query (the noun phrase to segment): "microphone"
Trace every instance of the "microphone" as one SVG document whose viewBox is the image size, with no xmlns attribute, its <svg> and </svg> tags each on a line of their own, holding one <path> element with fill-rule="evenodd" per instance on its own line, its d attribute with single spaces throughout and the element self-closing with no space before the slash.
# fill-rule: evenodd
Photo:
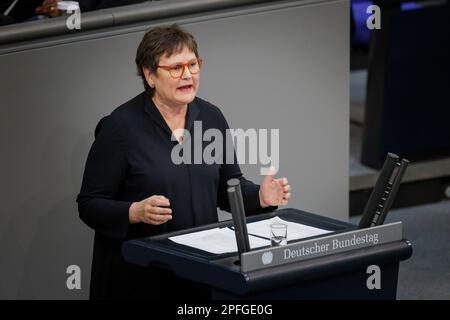
<svg viewBox="0 0 450 320">
<path fill-rule="evenodd" d="M 362 217 L 359 224 L 359 228 L 366 228 L 383 224 L 389 210 L 390 209 L 395 198 L 403 176 L 410 161 L 406 159 L 401 159 L 396 155 L 392 153 L 388 153 L 374 188 L 364 210 Z"/>
<path fill-rule="evenodd" d="M 239 179 L 230 179 L 227 183 L 228 187 L 227 191 L 232 215 L 239 255 L 245 252 L 250 251 L 250 247 L 247 229 L 246 222 L 245 211 L 243 201 L 241 188 Z"/>
</svg>

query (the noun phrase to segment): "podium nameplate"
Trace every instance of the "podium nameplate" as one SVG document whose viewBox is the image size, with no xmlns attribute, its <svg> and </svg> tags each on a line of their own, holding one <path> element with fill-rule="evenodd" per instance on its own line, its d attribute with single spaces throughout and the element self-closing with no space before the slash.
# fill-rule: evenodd
<svg viewBox="0 0 450 320">
<path fill-rule="evenodd" d="M 296 242 L 283 246 L 261 249 L 244 253 L 241 256 L 241 271 L 246 272 L 286 264 L 319 257 L 373 246 L 396 241 L 403 239 L 402 222 L 396 222 L 364 229 L 359 229 L 352 231 Z"/>
</svg>

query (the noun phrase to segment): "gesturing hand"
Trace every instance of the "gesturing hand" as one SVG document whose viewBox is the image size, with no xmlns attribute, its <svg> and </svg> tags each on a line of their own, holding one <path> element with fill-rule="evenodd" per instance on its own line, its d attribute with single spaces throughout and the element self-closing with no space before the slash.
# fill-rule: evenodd
<svg viewBox="0 0 450 320">
<path fill-rule="evenodd" d="M 264 208 L 270 206 L 287 205 L 290 197 L 291 197 L 291 187 L 288 183 L 287 178 L 274 179 L 273 175 L 274 175 L 275 170 L 272 166 L 268 174 L 264 178 L 261 184 L 259 193 L 260 201 L 260 205 Z"/>
<path fill-rule="evenodd" d="M 53 17 L 59 16 L 58 4 L 59 0 L 44 0 L 41 6 L 38 6 L 35 10 L 36 13 L 39 14 L 48 16 Z"/>
<path fill-rule="evenodd" d="M 170 208 L 170 204 L 169 200 L 165 197 L 160 195 L 153 195 L 139 202 L 135 202 L 130 206 L 129 213 L 129 219 L 131 223 L 138 223 L 140 222 L 148 224 L 157 225 L 163 224 L 172 219 L 172 211 Z"/>
</svg>

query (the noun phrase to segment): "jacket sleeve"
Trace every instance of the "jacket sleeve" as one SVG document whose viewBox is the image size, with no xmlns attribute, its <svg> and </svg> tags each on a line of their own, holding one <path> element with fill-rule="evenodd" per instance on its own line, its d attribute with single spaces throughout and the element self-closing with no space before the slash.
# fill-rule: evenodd
<svg viewBox="0 0 450 320">
<path fill-rule="evenodd" d="M 222 210 L 229 212 L 231 211 L 228 198 L 227 187 L 227 182 L 229 179 L 236 178 L 240 180 L 242 193 L 246 215 L 251 215 L 273 211 L 278 208 L 275 206 L 270 206 L 263 209 L 260 204 L 259 194 L 260 186 L 245 178 L 242 173 L 238 164 L 234 148 L 232 145 L 227 146 L 226 140 L 227 141 L 231 142 L 229 128 L 228 124 L 221 111 L 217 108 L 220 115 L 222 124 L 221 129 L 223 136 L 228 138 L 224 139 L 223 162 L 220 168 L 220 176 L 218 196 L 218 207 Z M 226 162 L 227 156 L 227 150 L 233 151 L 233 163 L 230 164 Z"/>
<path fill-rule="evenodd" d="M 114 121 L 111 116 L 103 120 L 102 126 L 89 152 L 86 164 L 80 193 L 77 198 L 79 214 L 82 221 L 91 228 L 100 233 L 106 236 L 119 240 L 125 239 L 128 230 L 129 220 L 129 209 L 131 202 L 117 200 L 117 196 L 128 169 L 126 142 L 118 126 Z"/>
</svg>

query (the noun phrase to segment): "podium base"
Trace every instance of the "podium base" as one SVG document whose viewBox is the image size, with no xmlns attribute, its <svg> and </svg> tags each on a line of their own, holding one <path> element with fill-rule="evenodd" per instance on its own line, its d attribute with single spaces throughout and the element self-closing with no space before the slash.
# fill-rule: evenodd
<svg viewBox="0 0 450 320">
<path fill-rule="evenodd" d="M 274 283 L 274 289 L 241 295 L 215 288 L 212 291 L 212 299 L 215 300 L 395 300 L 397 291 L 397 283 L 399 263 L 380 266 L 380 289 L 369 289 L 367 284 L 372 285 L 376 283 L 375 277 L 372 273 L 368 273 L 364 270 L 327 277 L 309 281 L 305 281 L 292 286 L 277 288 Z"/>
</svg>

